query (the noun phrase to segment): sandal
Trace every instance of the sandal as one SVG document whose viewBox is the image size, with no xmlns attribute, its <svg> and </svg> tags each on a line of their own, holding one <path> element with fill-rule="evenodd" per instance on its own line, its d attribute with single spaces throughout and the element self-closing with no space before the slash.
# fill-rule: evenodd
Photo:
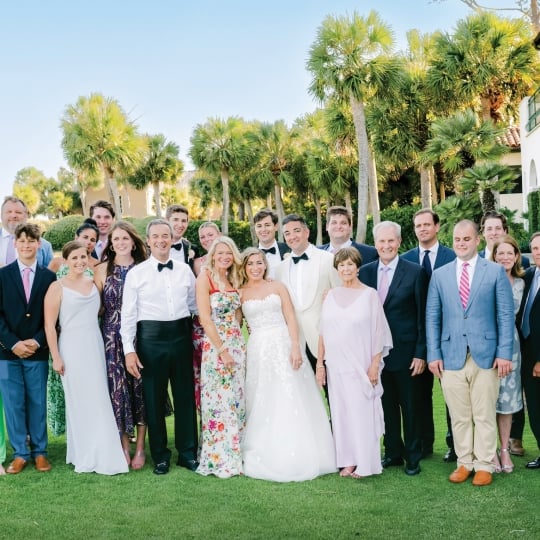
<svg viewBox="0 0 540 540">
<path fill-rule="evenodd" d="M 356 479 L 362 479 L 363 477 L 356 473 L 356 468 L 355 471 L 350 474 L 350 477 Z"/>
<path fill-rule="evenodd" d="M 341 469 L 340 473 L 339 473 L 341 477 L 344 477 L 351 476 L 351 475 L 354 471 L 356 467 L 354 466 L 350 466 L 342 469 Z"/>
<path fill-rule="evenodd" d="M 139 470 L 143 468 L 145 464 L 145 455 L 144 451 L 136 451 L 134 456 L 132 460 L 131 461 L 131 466 L 133 470 Z"/>
<path fill-rule="evenodd" d="M 514 467 L 513 463 L 511 462 L 510 455 L 509 457 L 510 452 L 509 448 L 502 448 L 501 451 L 501 465 L 503 460 L 502 459 L 503 455 L 506 456 L 507 460 L 511 463 L 508 465 L 503 465 L 501 466 L 501 470 L 506 473 L 510 473 L 513 471 Z"/>
</svg>

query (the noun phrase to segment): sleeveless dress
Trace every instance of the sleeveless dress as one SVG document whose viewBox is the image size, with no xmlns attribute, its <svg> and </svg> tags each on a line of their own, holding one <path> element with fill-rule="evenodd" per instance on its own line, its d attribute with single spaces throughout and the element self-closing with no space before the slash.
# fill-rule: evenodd
<svg viewBox="0 0 540 540">
<path fill-rule="evenodd" d="M 496 412 L 500 414 L 510 414 L 515 413 L 523 409 L 523 404 L 521 378 L 521 352 L 519 335 L 517 329 L 518 328 L 514 328 L 514 340 L 512 360 L 512 370 L 510 374 L 500 379 L 499 395 L 496 405 Z M 519 311 L 524 289 L 524 280 L 520 278 L 515 278 L 512 287 L 515 315 Z"/>
<path fill-rule="evenodd" d="M 112 274 L 106 277 L 102 293 L 103 311 L 101 326 L 105 348 L 105 354 L 109 392 L 116 421 L 119 432 L 134 436 L 135 426 L 145 424 L 145 411 L 142 392 L 142 379 L 136 379 L 127 372 L 120 333 L 120 318 L 122 303 L 122 295 L 126 276 L 128 272 L 135 264 L 127 266 L 115 265 Z"/>
<path fill-rule="evenodd" d="M 128 472 L 128 467 L 123 451 L 108 392 L 103 341 L 98 323 L 98 313 L 100 306 L 100 295 L 94 284 L 88 296 L 63 286 L 59 318 L 60 325 L 59 350 L 65 365 L 65 373 L 62 377 L 66 405 L 67 449 L 66 463 L 75 465 L 75 472 L 93 472 L 109 475 Z"/>
<path fill-rule="evenodd" d="M 305 358 L 298 370 L 293 370 L 289 360 L 291 343 L 287 325 L 282 312 L 281 297 L 274 293 L 262 299 L 251 299 L 243 303 L 243 312 L 251 332 L 247 347 L 246 386 L 246 427 L 242 442 L 245 476 L 281 482 L 309 480 L 321 475 L 336 472 L 336 459 L 330 424 L 321 393 L 308 360 Z"/>
<path fill-rule="evenodd" d="M 66 430 L 65 400 L 63 387 L 60 375 L 52 369 L 52 359 L 49 355 L 49 367 L 47 383 L 47 421 L 48 427 L 52 434 L 56 436 L 63 435 Z M 65 277 L 68 272 L 68 268 L 66 264 L 62 264 L 56 273 L 58 279 Z M 93 278 L 94 273 L 92 268 L 87 268 L 84 273 L 87 276 Z"/>
<path fill-rule="evenodd" d="M 245 342 L 234 312 L 241 306 L 239 295 L 236 290 L 220 291 L 211 284 L 210 299 L 212 320 L 222 341 L 227 345 L 229 352 L 234 360 L 234 368 L 226 369 L 216 350 L 205 335 L 204 336 L 201 369 L 201 446 L 197 473 L 204 475 L 213 475 L 224 478 L 242 474 L 242 459 L 240 441 L 245 422 L 244 388 L 245 370 Z"/>
<path fill-rule="evenodd" d="M 342 287 L 336 287 L 328 292 L 322 306 L 320 332 L 324 339 L 327 380 L 338 468 L 356 465 L 356 473 L 362 477 L 382 473 L 380 450 L 380 439 L 384 432 L 384 418 L 381 400 L 383 392 L 380 375 L 385 362 L 380 361 L 378 382 L 374 387 L 366 374 L 374 355 L 381 352 L 383 359 L 392 347 L 392 336 L 376 290 L 372 288 L 354 289 Z"/>
</svg>

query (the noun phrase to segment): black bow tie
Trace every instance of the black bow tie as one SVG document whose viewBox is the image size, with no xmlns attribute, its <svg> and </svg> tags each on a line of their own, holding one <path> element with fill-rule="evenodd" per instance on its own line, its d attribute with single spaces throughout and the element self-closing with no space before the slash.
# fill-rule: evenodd
<svg viewBox="0 0 540 540">
<path fill-rule="evenodd" d="M 173 269 L 173 261 L 171 260 L 169 260 L 166 264 L 158 263 L 157 268 L 160 273 L 164 268 L 167 268 L 171 270 Z"/>
<path fill-rule="evenodd" d="M 183 249 L 183 245 L 182 242 L 180 242 L 176 244 L 172 244 L 172 248 L 173 248 L 178 251 L 181 251 Z"/>
<path fill-rule="evenodd" d="M 266 254 L 268 253 L 275 254 L 276 254 L 276 250 L 275 246 L 267 249 L 263 248 L 260 249 Z"/>
<path fill-rule="evenodd" d="M 301 254 L 303 255 L 297 256 L 292 256 L 293 263 L 296 264 L 301 260 L 309 260 L 309 259 L 306 253 Z"/>
</svg>

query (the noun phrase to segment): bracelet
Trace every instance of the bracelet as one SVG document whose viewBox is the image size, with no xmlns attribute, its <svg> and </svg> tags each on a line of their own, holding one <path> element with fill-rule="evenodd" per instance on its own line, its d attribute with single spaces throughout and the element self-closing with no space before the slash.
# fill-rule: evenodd
<svg viewBox="0 0 540 540">
<path fill-rule="evenodd" d="M 227 345 L 224 343 L 222 343 L 222 346 L 217 350 L 218 354 L 220 354 L 224 352 L 226 349 L 227 351 Z"/>
</svg>

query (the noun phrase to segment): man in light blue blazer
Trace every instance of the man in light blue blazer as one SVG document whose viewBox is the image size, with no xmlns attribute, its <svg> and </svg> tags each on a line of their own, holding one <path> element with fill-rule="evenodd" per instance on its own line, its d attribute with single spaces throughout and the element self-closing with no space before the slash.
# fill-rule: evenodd
<svg viewBox="0 0 540 540">
<path fill-rule="evenodd" d="M 441 380 L 443 393 L 451 415 L 455 449 L 458 459 L 458 467 L 450 476 L 450 482 L 462 483 L 475 471 L 472 485 L 481 486 L 491 484 L 493 467 L 492 460 L 496 452 L 497 438 L 496 413 L 495 409 L 499 388 L 499 378 L 510 374 L 515 322 L 514 318 L 512 290 L 503 268 L 478 256 L 477 249 L 480 240 L 476 223 L 465 219 L 454 226 L 453 245 L 457 260 L 434 271 L 430 282 L 426 311 L 426 328 L 429 370 Z"/>
</svg>

